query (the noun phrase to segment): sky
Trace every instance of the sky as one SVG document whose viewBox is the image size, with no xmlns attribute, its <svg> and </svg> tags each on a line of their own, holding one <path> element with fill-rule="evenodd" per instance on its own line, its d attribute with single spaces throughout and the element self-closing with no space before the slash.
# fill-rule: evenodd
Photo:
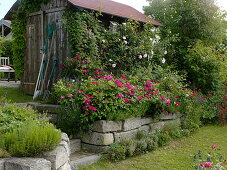
<svg viewBox="0 0 227 170">
<path fill-rule="evenodd" d="M 133 7 L 141 12 L 143 12 L 142 8 L 144 8 L 142 7 L 147 5 L 149 4 L 145 1 L 147 0 L 114 0 L 114 1 L 122 3 L 129 5 Z M 17 1 L 15 0 L 0 0 L 0 19 L 3 18 L 8 11 L 14 3 L 15 2 Z M 217 0 L 218 5 L 222 8 L 220 9 L 227 10 L 227 0 Z"/>
</svg>

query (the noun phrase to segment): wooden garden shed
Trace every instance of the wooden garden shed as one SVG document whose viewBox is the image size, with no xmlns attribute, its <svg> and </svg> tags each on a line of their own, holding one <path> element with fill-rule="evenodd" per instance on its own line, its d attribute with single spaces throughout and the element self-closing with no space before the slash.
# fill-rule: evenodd
<svg viewBox="0 0 227 170">
<path fill-rule="evenodd" d="M 48 25 L 56 25 L 55 37 L 52 45 L 54 50 L 53 50 L 50 62 L 50 69 L 53 65 L 56 58 L 58 63 L 53 79 L 51 80 L 51 84 L 57 80 L 58 78 L 61 63 L 63 62 L 65 58 L 70 56 L 70 45 L 68 42 L 68 36 L 67 31 L 64 26 L 63 21 L 62 14 L 67 8 L 65 7 L 77 8 L 81 8 L 86 10 L 95 11 L 101 11 L 103 15 L 101 20 L 105 26 L 109 26 L 112 20 L 113 21 L 123 22 L 127 19 L 131 18 L 143 23 L 150 22 L 156 26 L 162 26 L 161 24 L 154 20 L 148 17 L 130 6 L 109 0 L 52 0 L 46 4 L 42 4 L 40 10 L 30 14 L 27 18 L 28 22 L 26 28 L 26 50 L 24 58 L 24 74 L 21 81 L 22 88 L 25 93 L 30 94 L 34 93 L 35 86 L 38 75 L 42 57 L 43 49 L 45 43 L 45 39 L 48 33 L 46 29 Z M 20 5 L 21 0 L 18 0 L 12 7 L 6 15 L 4 19 L 9 20 L 13 19 L 12 16 L 13 11 L 16 11 Z M 48 69 L 48 73 L 52 72 Z"/>
</svg>

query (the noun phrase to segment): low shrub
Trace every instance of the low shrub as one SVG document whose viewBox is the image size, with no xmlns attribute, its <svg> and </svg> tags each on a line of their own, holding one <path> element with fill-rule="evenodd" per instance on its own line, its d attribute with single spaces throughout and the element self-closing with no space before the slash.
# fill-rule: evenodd
<svg viewBox="0 0 227 170">
<path fill-rule="evenodd" d="M 125 146 L 118 142 L 116 142 L 112 144 L 107 148 L 106 153 L 106 155 L 108 159 L 113 161 L 114 162 L 115 162 L 125 159 L 125 156 L 126 150 Z"/>
<path fill-rule="evenodd" d="M 23 125 L 20 127 L 4 134 L 0 136 L 1 137 L 0 148 L 2 148 L 8 152 L 13 156 L 17 156 L 21 157 L 32 156 L 38 155 L 44 152 L 52 149 L 58 145 L 61 139 L 61 133 L 60 131 L 55 129 L 55 127 L 51 124 L 45 122 L 45 123 L 33 120 L 34 121 L 25 121 Z"/>
<path fill-rule="evenodd" d="M 14 104 L 6 102 L 9 103 L 1 106 L 0 104 L 0 133 L 5 133 L 13 130 L 21 126 L 24 122 L 25 121 L 33 120 L 37 119 L 38 115 L 36 111 L 35 111 L 30 107 L 19 107 L 14 105 Z M 1 99 L 0 103 L 2 101 Z"/>
<path fill-rule="evenodd" d="M 45 151 L 53 149 L 61 140 L 61 135 L 60 131 L 55 129 L 55 128 L 52 124 L 48 123 L 45 117 L 38 119 L 38 114 L 30 107 L 20 107 L 13 104 L 1 98 L 0 101 L 1 105 L 0 106 L 0 154 L 2 157 L 15 156 L 34 156 L 40 154 Z"/>
</svg>

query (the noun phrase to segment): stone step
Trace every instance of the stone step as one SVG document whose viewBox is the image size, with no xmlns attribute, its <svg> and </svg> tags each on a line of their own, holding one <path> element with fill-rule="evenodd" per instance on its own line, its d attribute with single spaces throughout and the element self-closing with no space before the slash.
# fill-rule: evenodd
<svg viewBox="0 0 227 170">
<path fill-rule="evenodd" d="M 72 154 L 71 154 L 70 158 L 71 164 L 71 169 L 74 170 L 79 169 L 77 168 L 82 167 L 87 166 L 96 162 L 100 159 L 100 155 L 98 154 L 93 153 L 81 152 L 76 152 Z"/>
<path fill-rule="evenodd" d="M 81 140 L 79 139 L 74 139 L 70 140 L 70 154 L 74 154 L 73 153 L 81 151 Z"/>
</svg>

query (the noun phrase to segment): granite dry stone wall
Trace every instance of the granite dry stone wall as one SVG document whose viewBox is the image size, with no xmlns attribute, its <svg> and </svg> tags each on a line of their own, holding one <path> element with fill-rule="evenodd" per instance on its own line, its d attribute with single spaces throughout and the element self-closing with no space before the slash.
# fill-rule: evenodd
<svg viewBox="0 0 227 170">
<path fill-rule="evenodd" d="M 51 151 L 46 152 L 42 155 L 38 157 L 32 158 L 10 158 L 0 159 L 0 170 L 71 170 L 70 163 L 70 159 L 69 157 L 71 152 L 70 151 L 70 142 L 68 137 L 66 133 L 62 133 L 62 139 L 58 146 L 53 150 Z"/>
<path fill-rule="evenodd" d="M 164 125 L 172 123 L 179 123 L 181 115 L 179 114 L 168 114 L 170 115 L 165 115 L 158 120 L 155 120 L 149 117 L 143 118 L 139 117 L 135 118 L 131 118 L 121 121 L 110 121 L 104 120 L 96 121 L 92 126 L 90 131 L 86 133 L 82 134 L 81 138 L 82 144 L 82 148 L 84 148 L 97 151 L 104 151 L 106 148 L 108 146 L 115 142 L 121 141 L 127 139 L 132 138 L 136 135 L 138 131 L 144 131 L 148 134 L 149 133 L 154 134 L 156 129 L 161 129 Z"/>
</svg>

